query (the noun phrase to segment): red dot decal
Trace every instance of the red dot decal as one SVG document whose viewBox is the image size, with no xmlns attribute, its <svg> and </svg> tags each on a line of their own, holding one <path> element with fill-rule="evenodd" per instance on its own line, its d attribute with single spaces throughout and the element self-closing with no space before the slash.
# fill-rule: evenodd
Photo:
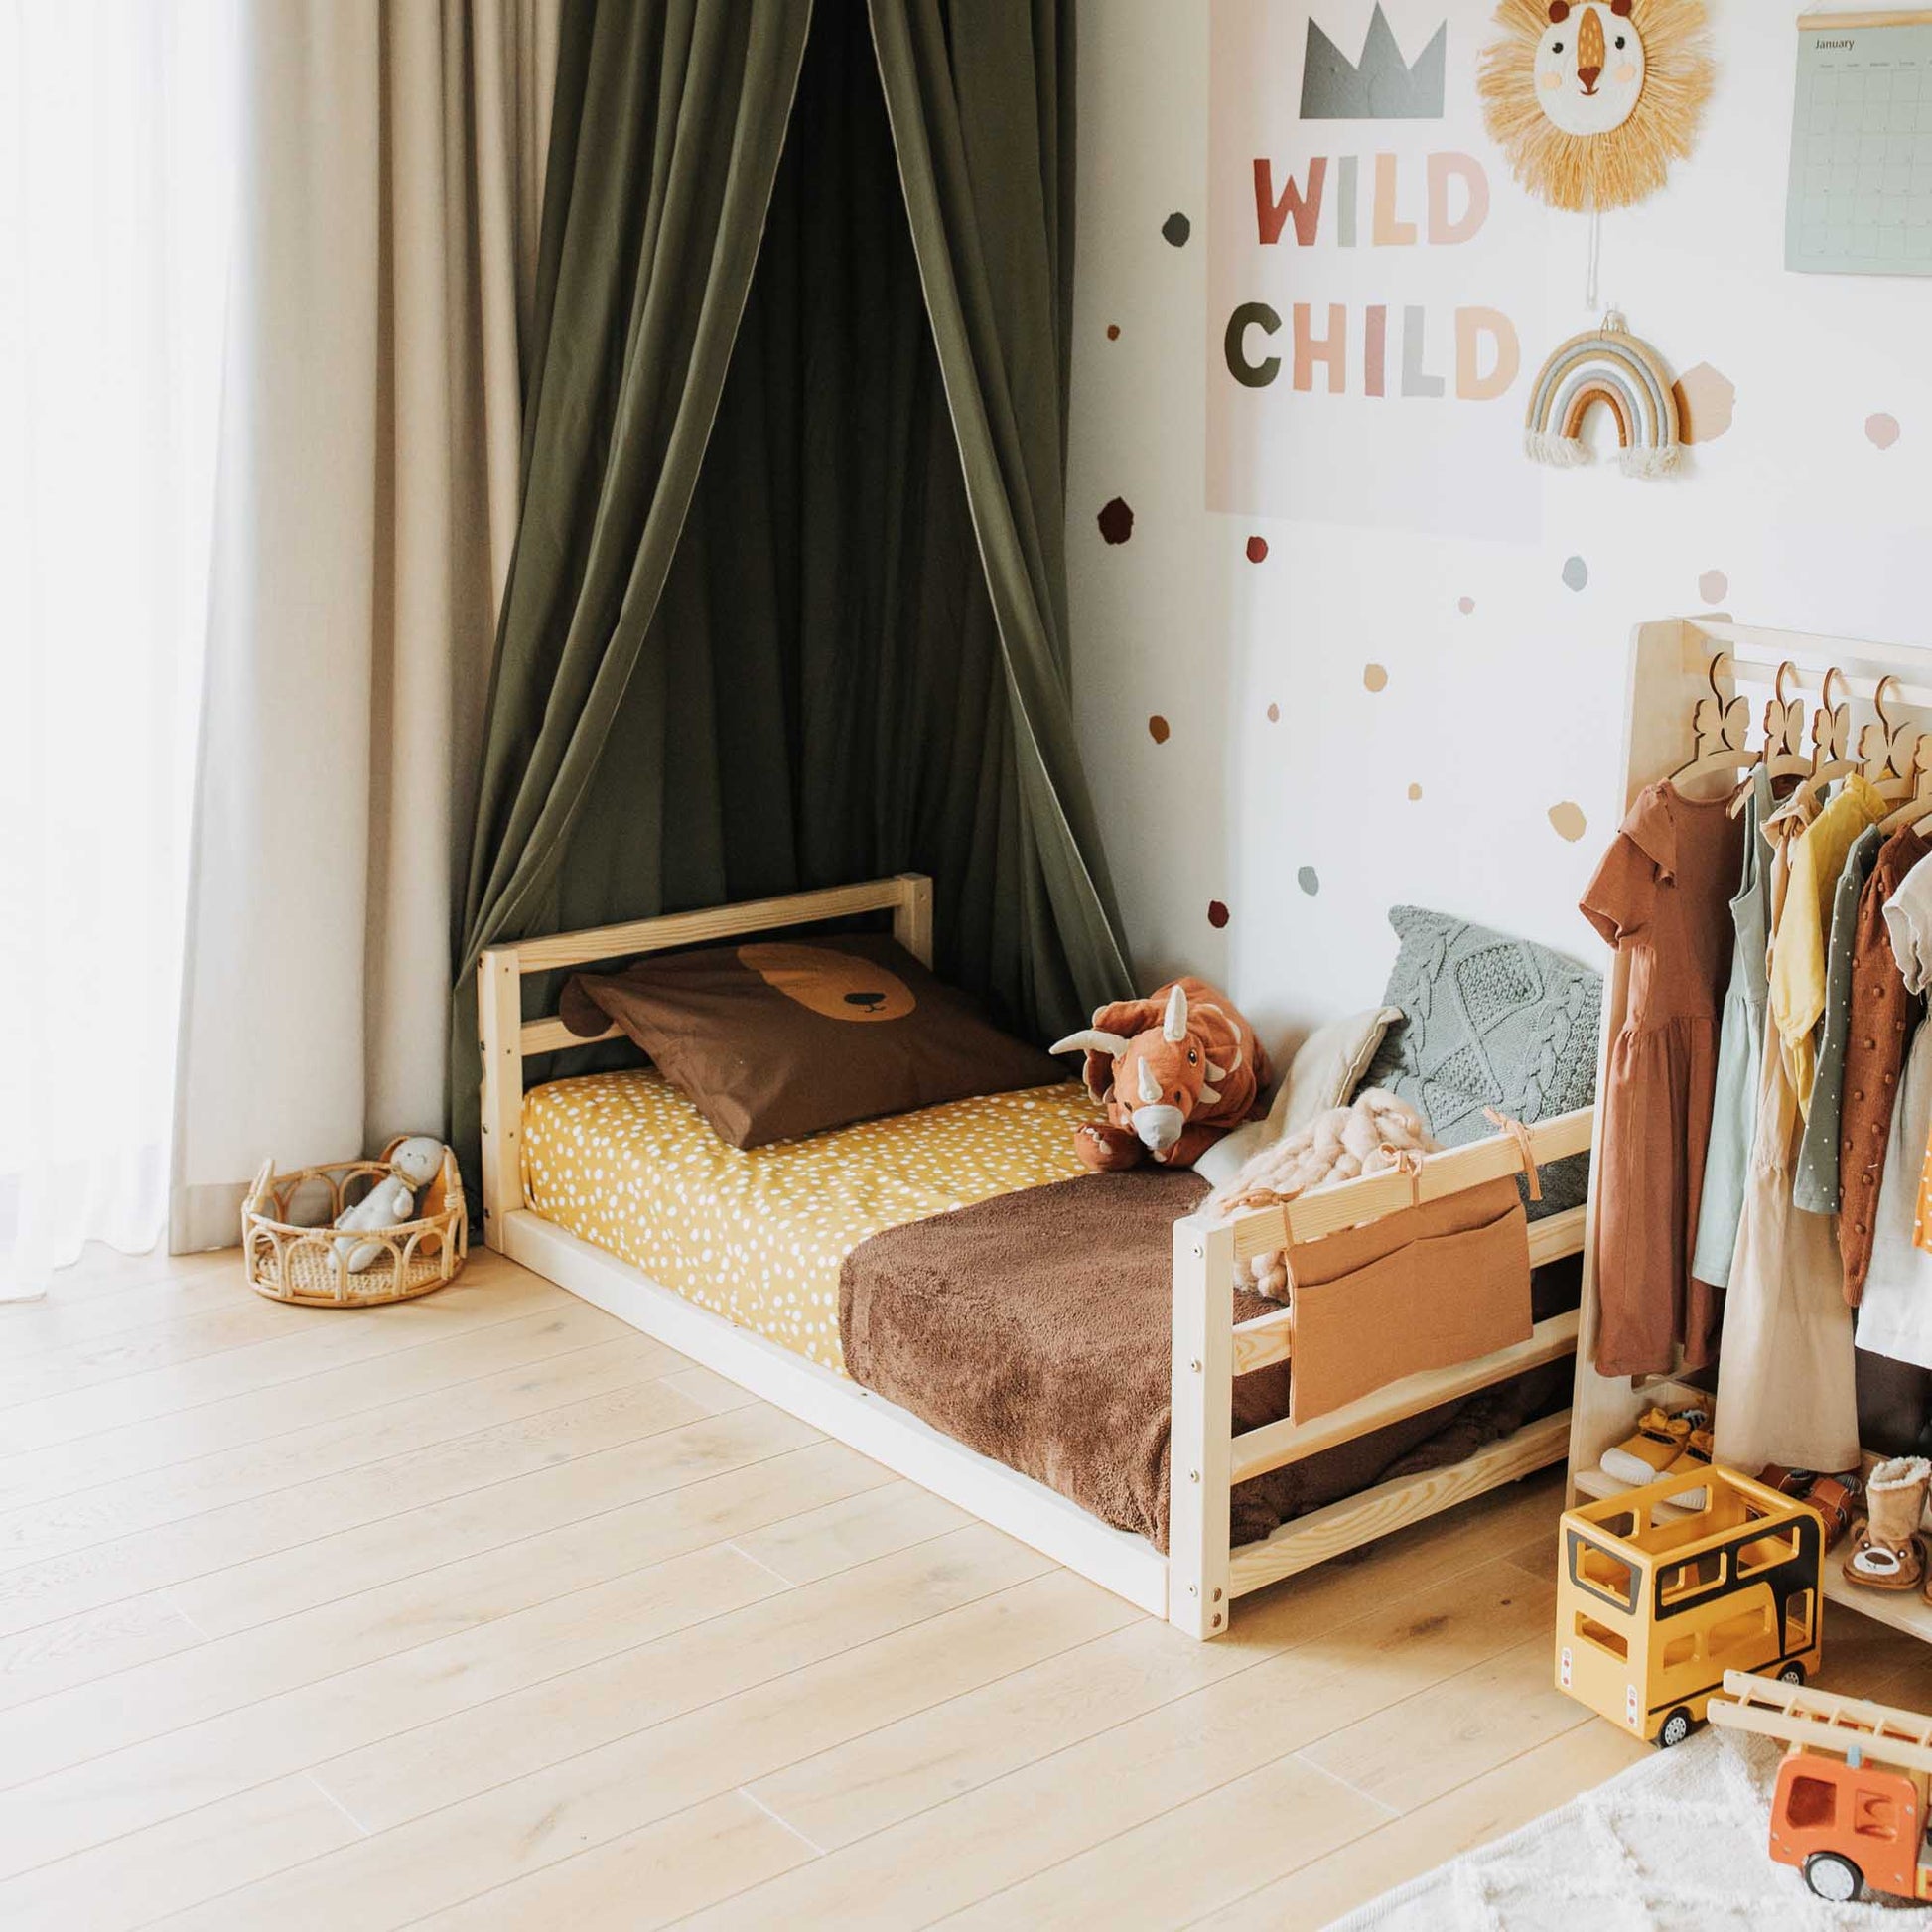
<svg viewBox="0 0 1932 1932">
<path fill-rule="evenodd" d="M 1109 341 L 1117 341 L 1121 333 L 1120 326 L 1116 324 L 1108 324 L 1106 331 L 1106 336 Z"/>
<path fill-rule="evenodd" d="M 1269 547 L 1265 538 L 1255 535 L 1248 538 L 1246 544 L 1246 558 L 1252 564 L 1261 564 L 1269 555 Z"/>
<path fill-rule="evenodd" d="M 1123 498 L 1117 497 L 1108 502 L 1097 515 L 1097 524 L 1104 541 L 1111 545 L 1125 544 L 1131 537 L 1134 524 L 1134 513 Z"/>
<path fill-rule="evenodd" d="M 1221 900 L 1210 900 L 1207 910 L 1208 923 L 1216 930 L 1223 929 L 1228 925 L 1230 916 L 1229 909 Z"/>
<path fill-rule="evenodd" d="M 1158 745 L 1165 744 L 1171 735 L 1169 720 L 1159 714 L 1149 716 L 1148 730 L 1153 742 Z"/>
<path fill-rule="evenodd" d="M 1266 715 L 1269 722 L 1278 724 L 1281 715 L 1279 703 L 1270 703 L 1267 709 Z"/>
</svg>

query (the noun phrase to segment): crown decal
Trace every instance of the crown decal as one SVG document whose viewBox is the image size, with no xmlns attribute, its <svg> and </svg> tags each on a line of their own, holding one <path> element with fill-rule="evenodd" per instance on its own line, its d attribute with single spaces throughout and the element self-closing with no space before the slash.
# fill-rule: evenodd
<svg viewBox="0 0 1932 1932">
<path fill-rule="evenodd" d="M 1350 62 L 1311 17 L 1308 24 L 1300 115 L 1305 120 L 1441 119 L 1445 113 L 1447 20 L 1437 31 L 1412 68 L 1405 60 L 1379 0 L 1369 23 L 1360 66 Z"/>
</svg>

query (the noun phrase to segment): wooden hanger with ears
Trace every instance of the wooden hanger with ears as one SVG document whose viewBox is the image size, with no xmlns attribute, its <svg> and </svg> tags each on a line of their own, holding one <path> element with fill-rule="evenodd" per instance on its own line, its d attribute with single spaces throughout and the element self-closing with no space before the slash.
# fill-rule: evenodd
<svg viewBox="0 0 1932 1932">
<path fill-rule="evenodd" d="M 1903 788 L 1903 800 L 1879 825 L 1879 830 L 1887 836 L 1909 825 L 1921 828 L 1932 821 L 1932 734 L 1920 734 L 1913 756 L 1913 768 L 1908 780 L 1889 781 L 1883 788 L 1889 798 L 1895 789 Z"/>
<path fill-rule="evenodd" d="M 1877 719 L 1863 730 L 1860 741 L 1860 755 L 1866 779 L 1883 799 L 1896 807 L 1916 798 L 1920 790 L 1923 773 L 1932 766 L 1932 742 L 1910 719 L 1894 725 L 1886 704 L 1887 687 L 1897 687 L 1896 675 L 1887 674 L 1879 683 L 1872 699 Z"/>
<path fill-rule="evenodd" d="M 1887 770 L 1891 774 L 1877 782 L 1880 794 L 1897 806 L 1879 825 L 1886 837 L 1908 825 L 1922 830 L 1932 823 L 1932 733 L 1917 732 L 1907 753 L 1907 734 L 1916 730 L 1909 723 L 1892 728 L 1883 703 L 1885 684 L 1896 682 L 1889 677 L 1881 683 L 1873 699 L 1887 735 Z M 1867 728 L 1866 738 L 1871 738 L 1877 727 Z"/>
<path fill-rule="evenodd" d="M 1674 785 L 1713 774 L 1734 779 L 1741 772 L 1750 771 L 1760 760 L 1762 754 L 1747 747 L 1750 718 L 1749 702 L 1742 696 L 1725 697 L 1720 680 L 1728 674 L 1732 658 L 1722 650 L 1714 656 L 1707 672 L 1712 694 L 1699 700 L 1693 713 L 1694 749 L 1692 758 L 1670 774 L 1667 781 Z"/>
<path fill-rule="evenodd" d="M 1821 804 L 1828 784 L 1862 770 L 1862 759 L 1848 756 L 1850 736 L 1851 704 L 1845 675 L 1835 666 L 1827 670 L 1821 691 L 1821 705 L 1812 718 L 1811 733 L 1813 749 L 1810 772 L 1799 788 L 1802 809 L 1809 818 Z M 1834 706 L 1832 699 L 1833 681 L 1837 679 L 1844 700 Z"/>
<path fill-rule="evenodd" d="M 1772 781 L 1809 776 L 1814 764 L 1802 750 L 1807 711 L 1795 666 L 1787 659 L 1779 664 L 1772 698 L 1767 700 L 1764 718 L 1765 743 L 1760 758 Z M 1742 812 L 1748 792 L 1741 790 L 1729 808 L 1733 818 Z M 1794 690 L 1790 699 L 1784 695 L 1787 675 L 1793 680 Z"/>
</svg>

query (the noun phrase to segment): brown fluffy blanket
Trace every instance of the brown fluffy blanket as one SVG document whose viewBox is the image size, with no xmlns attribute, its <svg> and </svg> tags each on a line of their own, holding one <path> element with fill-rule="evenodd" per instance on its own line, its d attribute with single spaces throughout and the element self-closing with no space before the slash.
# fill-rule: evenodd
<svg viewBox="0 0 1932 1932">
<path fill-rule="evenodd" d="M 848 1256 L 841 1275 L 840 1318 L 846 1368 L 857 1381 L 981 1452 L 1043 1482 L 1111 1524 L 1166 1546 L 1169 1484 L 1172 1224 L 1198 1206 L 1207 1186 L 1197 1174 L 1142 1169 L 1033 1188 L 875 1235 Z M 1567 1363 L 1526 1375 L 1464 1403 L 1446 1405 L 1243 1485 L 1234 1492 L 1234 1542 L 1263 1538 L 1281 1522 L 1369 1485 L 1387 1474 L 1449 1463 L 1568 1401 L 1570 1377 Z M 1278 1364 L 1236 1380 L 1234 1425 L 1238 1433 L 1287 1415 L 1289 1368 Z M 1236 1320 L 1268 1312 L 1275 1305 L 1237 1289 Z"/>
</svg>

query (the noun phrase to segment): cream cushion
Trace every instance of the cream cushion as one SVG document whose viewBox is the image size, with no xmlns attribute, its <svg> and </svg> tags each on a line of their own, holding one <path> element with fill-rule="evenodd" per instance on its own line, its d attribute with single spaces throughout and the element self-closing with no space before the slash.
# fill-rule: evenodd
<svg viewBox="0 0 1932 1932">
<path fill-rule="evenodd" d="M 1318 1115 L 1348 1103 L 1389 1029 L 1403 1018 L 1401 1008 L 1382 1006 L 1330 1021 L 1310 1034 L 1294 1054 L 1265 1119 L 1248 1122 L 1218 1142 L 1195 1162 L 1196 1171 L 1214 1187 L 1224 1186 L 1257 1152 L 1302 1129 Z"/>
</svg>

